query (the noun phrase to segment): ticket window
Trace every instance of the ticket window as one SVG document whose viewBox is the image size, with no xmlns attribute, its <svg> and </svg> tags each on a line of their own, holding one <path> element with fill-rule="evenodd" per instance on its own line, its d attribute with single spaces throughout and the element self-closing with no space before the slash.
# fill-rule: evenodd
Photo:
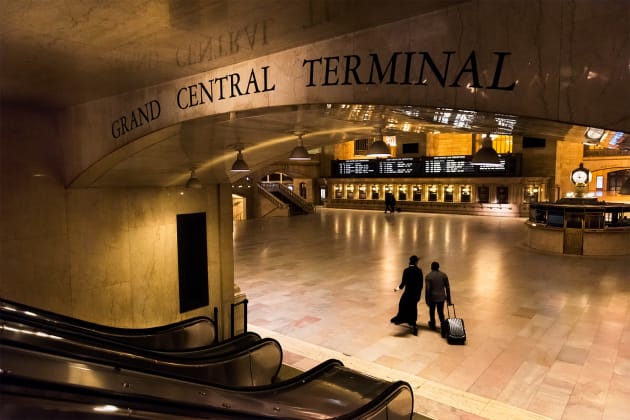
<svg viewBox="0 0 630 420">
<path fill-rule="evenodd" d="M 444 202 L 453 202 L 454 200 L 454 187 L 449 185 L 444 187 Z"/>
<path fill-rule="evenodd" d="M 348 185 L 346 188 L 346 198 L 349 199 L 354 199 L 354 185 Z"/>
<path fill-rule="evenodd" d="M 407 186 L 405 185 L 403 185 L 398 187 L 398 200 L 401 201 L 406 201 L 407 199 Z"/>
<path fill-rule="evenodd" d="M 385 197 L 387 193 L 391 193 L 395 198 L 394 193 L 394 189 L 392 185 L 386 185 L 384 189 L 385 191 Z"/>
<path fill-rule="evenodd" d="M 371 199 L 376 200 L 378 200 L 380 196 L 378 186 L 375 185 L 371 187 Z"/>
<path fill-rule="evenodd" d="M 335 191 L 335 199 L 339 199 L 343 198 L 343 189 L 341 185 L 335 185 L 334 189 Z"/>
<path fill-rule="evenodd" d="M 428 193 L 428 201 L 433 201 L 433 202 L 437 201 L 438 197 L 438 191 L 437 186 L 434 185 L 430 187 Z"/>
<path fill-rule="evenodd" d="M 497 203 L 502 204 L 508 204 L 509 202 L 509 192 L 508 187 L 504 186 L 500 186 L 496 188 L 497 196 Z"/>
<path fill-rule="evenodd" d="M 422 187 L 418 185 L 414 185 L 412 189 L 413 193 L 413 201 L 422 201 Z"/>
<path fill-rule="evenodd" d="M 478 199 L 479 203 L 489 203 L 489 191 L 490 191 L 488 186 L 479 186 L 478 189 Z"/>
<path fill-rule="evenodd" d="M 462 186 L 460 189 L 460 201 L 463 203 L 470 203 L 471 201 L 471 190 L 470 186 Z"/>
<path fill-rule="evenodd" d="M 362 200 L 366 199 L 367 197 L 367 188 L 365 185 L 361 185 L 359 188 L 359 199 Z"/>
<path fill-rule="evenodd" d="M 524 202 L 529 203 L 535 203 L 539 201 L 539 189 L 537 186 L 533 185 L 528 185 L 525 190 L 524 193 Z"/>
</svg>

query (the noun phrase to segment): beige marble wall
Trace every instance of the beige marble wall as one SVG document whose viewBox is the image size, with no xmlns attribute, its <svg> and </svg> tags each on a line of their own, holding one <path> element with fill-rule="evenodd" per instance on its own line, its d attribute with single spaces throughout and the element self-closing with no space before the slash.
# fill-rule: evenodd
<svg viewBox="0 0 630 420">
<path fill-rule="evenodd" d="M 558 157 L 555 169 L 555 183 L 559 186 L 560 194 L 560 198 L 564 197 L 569 192 L 575 192 L 575 185 L 571 182 L 570 178 L 572 171 L 578 167 L 583 158 L 583 145 L 564 141 L 560 141 L 556 143 L 556 153 Z"/>
<path fill-rule="evenodd" d="M 59 141 L 54 115 L 5 110 L 1 115 L 0 154 L 2 173 L 0 181 L 0 297 L 105 324 L 133 327 L 163 324 L 201 314 L 212 315 L 212 307 L 220 307 L 225 318 L 233 297 L 233 277 L 231 187 L 222 185 L 207 186 L 198 190 L 187 190 L 182 187 L 162 188 L 102 189 L 65 189 L 58 170 L 62 162 L 56 152 Z M 179 312 L 176 214 L 206 211 L 207 221 L 210 306 L 183 314 Z"/>
</svg>

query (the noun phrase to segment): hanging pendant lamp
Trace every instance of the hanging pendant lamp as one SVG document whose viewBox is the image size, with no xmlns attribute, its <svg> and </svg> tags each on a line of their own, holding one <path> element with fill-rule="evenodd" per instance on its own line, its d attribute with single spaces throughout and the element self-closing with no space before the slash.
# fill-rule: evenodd
<svg viewBox="0 0 630 420">
<path fill-rule="evenodd" d="M 500 160 L 498 155 L 492 146 L 492 140 L 490 136 L 486 135 L 482 142 L 482 146 L 475 154 L 472 159 L 472 165 L 481 166 L 501 166 Z"/>
<path fill-rule="evenodd" d="M 195 189 L 201 189 L 203 185 L 197 177 L 196 174 L 195 169 L 192 169 L 191 172 L 190 177 L 186 183 L 186 188 Z"/>
<path fill-rule="evenodd" d="M 232 173 L 233 172 L 248 172 L 251 170 L 250 169 L 248 165 L 245 161 L 243 157 L 242 152 L 243 147 L 240 145 L 236 145 L 235 147 L 237 151 L 237 156 L 231 168 Z"/>
<path fill-rule="evenodd" d="M 289 160 L 311 160 L 311 157 L 306 149 L 303 145 L 302 135 L 305 134 L 302 132 L 293 133 L 298 137 L 297 141 L 298 143 L 296 147 L 292 151 L 289 157 Z"/>
<path fill-rule="evenodd" d="M 383 141 L 383 137 L 381 128 L 379 128 L 378 133 L 376 139 L 369 147 L 367 152 L 367 156 L 378 157 L 389 157 L 392 155 L 389 146 Z"/>
</svg>

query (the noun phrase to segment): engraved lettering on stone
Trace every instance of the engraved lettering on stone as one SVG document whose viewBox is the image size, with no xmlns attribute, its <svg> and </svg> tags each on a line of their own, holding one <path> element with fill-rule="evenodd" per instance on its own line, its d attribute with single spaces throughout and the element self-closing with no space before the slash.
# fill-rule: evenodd
<svg viewBox="0 0 630 420">
<path fill-rule="evenodd" d="M 160 117 L 161 109 L 160 102 L 157 100 L 152 100 L 139 107 L 127 114 L 123 115 L 112 122 L 111 127 L 112 138 L 117 139 L 123 135 L 143 125 L 159 118 Z"/>
<path fill-rule="evenodd" d="M 459 54 L 454 51 L 444 51 L 436 57 L 425 51 L 407 51 L 405 52 L 394 52 L 387 57 L 372 53 L 365 57 L 357 55 L 333 56 L 304 59 L 302 65 L 307 71 L 307 80 L 306 87 L 325 86 L 343 85 L 383 84 L 390 85 L 413 85 L 429 86 L 437 83 L 442 87 L 462 87 L 483 89 L 514 90 L 517 81 L 507 82 L 501 79 L 504 67 L 511 52 L 493 52 L 497 61 L 480 63 L 475 51 L 469 52 L 462 66 L 456 67 L 452 66 L 452 58 Z M 482 84 L 481 70 L 489 69 L 491 76 L 486 85 Z"/>
</svg>

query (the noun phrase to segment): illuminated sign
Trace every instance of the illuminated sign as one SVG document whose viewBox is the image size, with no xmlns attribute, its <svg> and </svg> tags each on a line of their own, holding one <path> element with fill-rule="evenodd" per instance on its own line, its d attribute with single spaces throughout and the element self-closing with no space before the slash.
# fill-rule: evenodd
<svg viewBox="0 0 630 420">
<path fill-rule="evenodd" d="M 472 157 L 460 155 L 456 156 L 411 158 L 367 159 L 347 160 L 332 160 L 331 174 L 333 178 L 375 178 L 408 177 L 412 178 L 419 177 L 467 177 L 490 176 L 521 176 L 520 166 L 521 154 L 511 154 L 509 155 L 499 155 L 501 166 L 476 166 L 471 164 Z"/>
</svg>

